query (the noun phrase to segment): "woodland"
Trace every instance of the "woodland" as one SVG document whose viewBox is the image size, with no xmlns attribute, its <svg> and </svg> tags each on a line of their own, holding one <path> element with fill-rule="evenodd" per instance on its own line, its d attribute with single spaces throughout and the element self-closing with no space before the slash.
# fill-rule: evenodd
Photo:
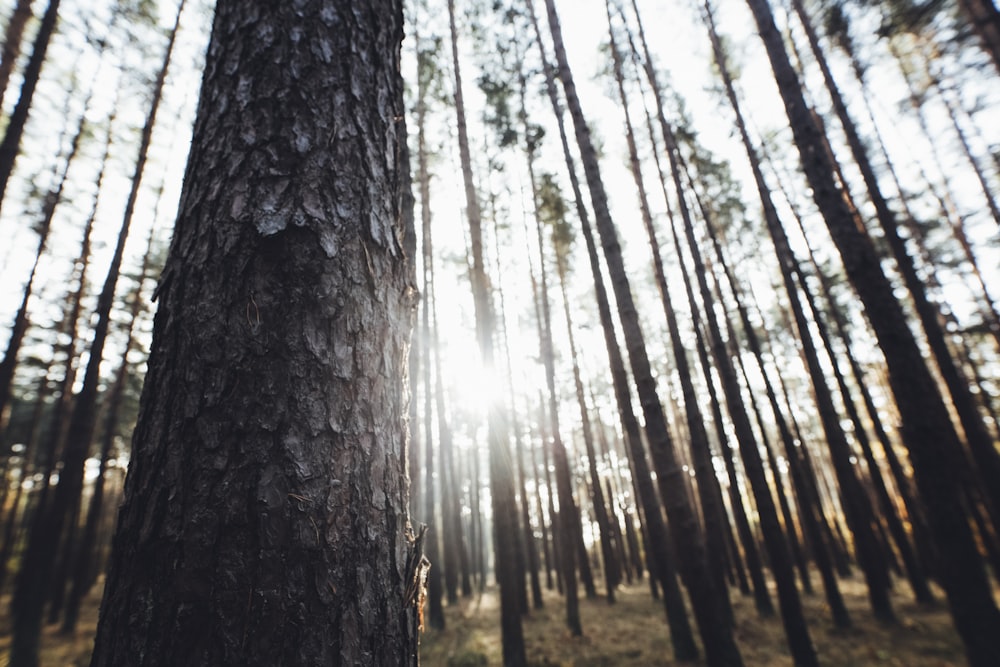
<svg viewBox="0 0 1000 667">
<path fill-rule="evenodd" d="M 1000 12 L 993 0 L 80 0 L 0 0 L 0 665 L 432 665 L 612 665 L 996 667 L 1000 661 Z"/>
</svg>

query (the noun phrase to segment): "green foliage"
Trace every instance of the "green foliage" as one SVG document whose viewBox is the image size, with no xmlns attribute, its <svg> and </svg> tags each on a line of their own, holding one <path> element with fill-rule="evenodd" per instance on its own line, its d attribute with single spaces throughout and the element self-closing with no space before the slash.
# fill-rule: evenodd
<svg viewBox="0 0 1000 667">
<path fill-rule="evenodd" d="M 502 78 L 484 72 L 478 77 L 477 84 L 486 97 L 486 108 L 483 119 L 486 125 L 495 132 L 499 148 L 509 147 L 517 143 L 519 135 L 514 124 L 514 115 L 511 108 L 511 99 L 514 93 L 506 77 Z"/>
<path fill-rule="evenodd" d="M 444 103 L 449 102 L 450 95 L 445 85 L 445 76 L 440 66 L 441 54 L 443 43 L 443 36 L 435 35 L 428 38 L 422 36 L 417 47 L 417 68 L 418 84 L 428 100 Z"/>
<path fill-rule="evenodd" d="M 550 229 L 551 238 L 556 254 L 558 262 L 562 265 L 566 265 L 566 260 L 574 242 L 574 229 L 567 219 L 568 207 L 559 185 L 554 175 L 549 172 L 544 172 L 540 175 L 537 187 L 537 214 L 540 222 Z"/>
</svg>

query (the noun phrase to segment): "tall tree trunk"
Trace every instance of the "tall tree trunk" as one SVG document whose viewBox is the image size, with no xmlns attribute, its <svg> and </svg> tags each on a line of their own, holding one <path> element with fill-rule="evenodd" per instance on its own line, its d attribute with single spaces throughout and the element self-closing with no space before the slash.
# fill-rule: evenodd
<svg viewBox="0 0 1000 667">
<path fill-rule="evenodd" d="M 41 506 L 37 518 L 33 523 L 25 553 L 27 566 L 19 572 L 12 608 L 17 622 L 14 626 L 11 659 L 15 664 L 36 665 L 42 613 L 45 597 L 42 593 L 51 577 L 55 563 L 57 547 L 74 507 L 78 505 L 83 483 L 84 464 L 90 447 L 97 416 L 96 406 L 100 381 L 99 371 L 110 324 L 111 312 L 127 239 L 143 174 L 152 134 L 184 4 L 181 0 L 173 29 L 170 34 L 163 61 L 154 86 L 151 104 L 142 133 L 131 186 L 113 255 L 96 308 L 97 319 L 82 387 L 75 399 L 67 427 L 63 464 L 51 504 Z"/>
<path fill-rule="evenodd" d="M 822 513 L 817 497 L 813 494 L 802 470 L 804 462 L 800 460 L 800 449 L 795 442 L 763 363 L 761 346 L 746 310 L 741 308 L 741 315 L 749 344 L 759 363 L 765 380 L 765 388 L 791 468 L 793 482 L 798 492 L 804 525 L 813 545 L 813 555 L 820 570 L 825 592 L 835 623 L 839 627 L 846 627 L 850 625 L 848 613 L 838 586 L 819 525 Z M 704 16 L 713 50 L 713 56 L 722 78 L 751 167 L 769 231 L 780 229 L 780 222 L 762 173 L 759 160 L 750 140 L 715 25 L 713 9 L 707 0 L 704 4 Z"/>
<path fill-rule="evenodd" d="M 996 664 L 1000 659 L 1000 618 L 960 498 L 961 477 L 955 453 L 962 447 L 935 382 L 924 361 L 901 308 L 886 277 L 870 238 L 859 229 L 835 182 L 832 166 L 822 145 L 822 137 L 807 108 L 799 81 L 792 67 L 766 0 L 748 0 L 768 55 L 814 197 L 842 257 L 847 274 L 861 298 L 888 365 L 889 378 L 902 420 L 904 441 L 909 449 L 919 488 L 928 509 L 928 520 L 941 554 L 940 576 L 957 628 L 965 644 L 970 663 L 975 667 Z"/>
<path fill-rule="evenodd" d="M 261 6 L 225 0 L 218 4 L 184 191 L 170 255 L 158 289 L 160 303 L 126 491 L 92 661 L 94 667 L 129 663 L 141 655 L 147 664 L 417 664 L 416 610 L 426 570 L 418 539 L 408 540 L 405 465 L 407 343 L 415 290 L 403 247 L 405 162 L 399 51 L 402 34 L 402 4 L 392 1 Z M 353 134 L 334 133 L 360 117 Z M 272 94 L 288 102 L 274 107 Z"/>
<path fill-rule="evenodd" d="M 624 116 L 630 168 L 637 191 L 640 213 L 650 246 L 655 279 L 668 326 L 668 333 L 676 370 L 680 380 L 689 435 L 688 439 L 704 522 L 706 548 L 712 572 L 720 589 L 725 590 L 724 575 L 726 569 L 724 533 L 726 529 L 726 519 L 720 496 L 715 487 L 718 483 L 712 463 L 708 436 L 695 388 L 692 373 L 669 291 L 660 248 L 644 184 L 625 87 L 621 55 L 616 43 L 609 1 L 605 3 L 609 25 L 609 34 L 614 73 Z M 723 606 L 732 623 L 732 609 L 727 595 L 722 594 Z"/>
<path fill-rule="evenodd" d="M 541 528 L 544 563 L 546 576 L 546 589 L 552 591 L 555 587 L 553 576 L 555 558 L 552 551 L 548 528 L 549 523 L 546 519 L 546 509 L 543 505 L 541 494 L 538 490 L 541 486 L 542 478 L 540 474 L 536 453 L 539 447 L 531 446 L 531 466 L 535 484 L 536 513 L 538 517 L 538 522 Z M 540 442 L 544 446 L 545 439 L 542 435 Z"/>
<path fill-rule="evenodd" d="M 967 440 L 994 506 L 1000 509 L 1000 456 L 985 425 L 970 389 L 970 383 L 956 362 L 947 344 L 939 309 L 928 298 L 925 286 L 899 232 L 899 225 L 882 192 L 866 149 L 830 71 L 816 33 L 801 0 L 790 0 L 804 28 L 815 59 L 819 65 L 835 111 L 846 136 L 851 153 L 860 171 L 898 268 L 909 291 L 932 353 L 947 387 Z M 964 147 L 969 148 L 951 105 L 946 104 Z M 989 188 L 982 182 L 985 191 L 989 194 Z"/>
<path fill-rule="evenodd" d="M 489 462 L 493 516 L 496 527 L 495 549 L 497 572 L 500 582 L 501 618 L 504 664 L 515 667 L 526 663 L 525 648 L 516 587 L 515 553 L 516 541 L 507 538 L 512 535 L 517 522 L 516 503 L 509 448 L 502 416 L 498 405 L 490 405 L 488 416 Z M 460 155 L 472 251 L 472 287 L 475 311 L 477 337 L 484 366 L 492 369 L 495 363 L 493 343 L 494 319 L 483 255 L 481 212 L 471 170 L 471 159 L 465 114 L 455 17 L 455 1 L 448 0 L 449 21 L 455 85 L 454 92 Z"/>
<path fill-rule="evenodd" d="M 16 159 L 20 151 L 21 142 L 30 111 L 34 94 L 39 80 L 49 44 L 57 22 L 60 0 L 50 0 L 42 19 L 32 49 L 32 53 L 25 68 L 19 99 L 10 117 L 3 140 L 0 143 L 0 209 L 4 202 L 6 189 L 13 171 Z"/>
<path fill-rule="evenodd" d="M 70 169 L 78 153 L 86 127 L 86 112 L 89 107 L 90 95 L 88 94 L 84 107 L 84 111 L 80 116 L 62 167 L 55 176 L 56 184 L 45 196 L 42 202 L 41 216 L 37 226 L 38 232 L 38 242 L 32 267 L 23 290 L 21 302 L 15 316 L 7 346 L 3 358 L 0 362 L 0 433 L 5 429 L 7 412 L 12 393 L 13 380 L 17 364 L 17 357 L 29 325 L 28 305 L 35 289 L 35 280 L 40 262 L 47 248 L 53 220 L 67 182 Z"/>
<path fill-rule="evenodd" d="M 933 602 L 934 598 L 927 581 L 922 565 L 919 561 L 897 511 L 877 461 L 869 438 L 843 375 L 834 360 L 835 376 L 843 398 L 843 402 L 855 427 L 854 433 L 869 469 L 869 475 L 884 518 L 903 560 L 907 575 L 917 601 L 925 604 Z M 835 327 L 842 340 L 856 386 L 863 393 L 868 393 L 857 361 L 851 351 L 841 313 L 829 290 L 825 277 L 820 275 L 820 283 L 830 304 L 830 310 Z M 799 263 L 795 260 L 794 269 L 808 301 L 820 335 L 832 360 L 834 352 L 828 326 L 823 320 L 814 295 L 806 286 L 806 278 Z M 873 421 L 878 424 L 878 431 L 885 435 L 870 395 L 864 399 L 870 415 L 874 415 Z M 887 458 L 896 456 L 886 436 L 881 443 Z M 814 269 L 820 274 L 819 267 L 813 259 Z"/>
<path fill-rule="evenodd" d="M 598 471 L 596 451 L 593 440 L 593 434 L 580 369 L 566 284 L 566 271 L 565 258 L 557 252 L 557 269 L 565 318 L 567 323 L 567 332 L 578 406 L 580 411 L 584 442 L 588 459 L 588 470 L 590 477 L 590 493 L 599 531 L 608 603 L 614 603 L 615 599 L 614 591 L 619 581 L 620 571 L 603 488 Z"/>
<path fill-rule="evenodd" d="M 103 432 L 99 454 L 99 468 L 86 515 L 86 519 L 73 566 L 72 584 L 66 604 L 62 630 L 63 634 L 72 634 L 75 630 L 83 597 L 88 593 L 93 583 L 89 575 L 96 557 L 96 540 L 103 512 L 106 484 L 106 473 L 117 428 L 129 373 L 128 358 L 135 346 L 134 330 L 144 303 L 143 288 L 150 272 L 156 227 L 155 223 L 150 229 L 135 289 L 131 299 L 129 319 L 125 332 L 126 343 L 110 390 L 104 415 Z M 157 207 L 164 191 L 162 182 L 157 197 Z M 154 224 L 157 217 L 154 213 Z"/>
<path fill-rule="evenodd" d="M 520 425 L 517 415 L 517 408 L 513 390 L 513 376 L 510 347 L 507 326 L 507 312 L 502 277 L 497 281 L 497 287 L 500 339 L 502 343 L 507 383 L 511 401 L 509 409 L 509 423 L 513 436 L 515 452 L 520 452 L 522 448 Z M 522 510 L 527 507 L 527 500 L 522 490 L 517 506 L 518 512 L 514 522 L 514 531 L 509 537 L 515 544 L 516 587 L 521 614 L 527 616 L 530 611 L 527 592 L 527 579 L 528 561 L 521 521 L 523 515 Z M 499 216 L 495 207 L 496 198 L 491 194 L 491 212 L 493 220 L 494 243 L 498 250 L 495 256 L 497 275 L 501 276 L 501 268 L 499 226 Z M 520 477 L 514 482 L 519 484 Z"/>
<path fill-rule="evenodd" d="M 617 303 L 631 365 L 646 422 L 646 429 L 650 447 L 657 470 L 657 479 L 674 536 L 681 565 L 680 570 L 688 588 L 709 665 L 742 666 L 742 659 L 732 634 L 732 626 L 718 621 L 726 617 L 723 593 L 714 581 L 705 558 L 704 540 L 685 485 L 681 483 L 684 474 L 679 465 L 674 445 L 666 425 L 666 419 L 657 392 L 621 252 L 600 172 L 597 156 L 576 90 L 563 42 L 561 29 L 553 0 L 545 0 L 560 79 L 564 89 L 590 191 L 594 214 Z"/>
<path fill-rule="evenodd" d="M 996 68 L 1000 73 L 1000 14 L 995 3 L 991 0 L 958 0 L 958 5 L 971 24 L 974 31 L 980 39 L 983 50 L 988 54 Z"/>
<path fill-rule="evenodd" d="M 413 485 L 423 489 L 423 520 L 428 529 L 427 554 L 431 567 L 428 577 L 428 597 L 430 624 L 437 629 L 445 629 L 445 619 L 442 603 L 442 570 L 438 547 L 448 530 L 448 512 L 442 513 L 442 524 L 437 524 L 434 477 L 435 470 L 434 453 L 433 389 L 431 373 L 431 354 L 438 355 L 439 351 L 435 345 L 432 352 L 430 317 L 432 298 L 433 247 L 431 229 L 430 177 L 426 147 L 427 79 L 423 72 L 418 72 L 418 82 L 416 108 L 417 138 L 417 180 L 420 193 L 421 245 L 422 261 L 420 351 L 415 355 L 411 352 L 411 358 L 421 358 L 423 391 L 424 463 L 425 482 L 418 484 L 422 472 L 416 467 L 412 468 L 411 494 L 417 494 Z M 420 34 L 415 28 L 415 37 L 418 59 L 422 58 Z M 443 497 L 446 478 L 439 476 Z M 411 465 L 420 459 L 411 451 Z M 417 420 L 412 420 L 411 431 L 417 431 Z M 409 399 L 416 404 L 415 390 Z M 410 372 L 416 372 L 411 360 Z"/>
<path fill-rule="evenodd" d="M 662 508 L 653 483 L 642 441 L 640 426 L 633 410 L 631 394 L 624 362 L 614 329 L 609 298 L 602 275 L 594 236 L 583 200 L 574 160 L 571 153 L 555 83 L 554 69 L 550 63 L 544 49 L 541 31 L 532 0 L 527 0 L 527 6 L 540 52 L 546 81 L 546 90 L 558 125 L 561 145 L 587 250 L 589 263 L 594 280 L 596 300 L 610 366 L 612 381 L 625 441 L 627 455 L 638 500 L 641 506 L 643 518 L 644 538 L 648 536 L 646 556 L 651 571 L 650 586 L 655 598 L 658 580 L 663 589 L 663 600 L 673 647 L 674 657 L 677 661 L 690 661 L 697 658 L 698 653 L 669 545 L 669 534 L 662 518 Z"/>
<path fill-rule="evenodd" d="M 1 110 L 11 75 L 21 52 L 21 46 L 25 27 L 28 21 L 32 17 L 31 0 L 17 0 L 16 4 L 12 10 L 5 32 L 3 46 L 0 55 L 0 108 Z"/>
</svg>

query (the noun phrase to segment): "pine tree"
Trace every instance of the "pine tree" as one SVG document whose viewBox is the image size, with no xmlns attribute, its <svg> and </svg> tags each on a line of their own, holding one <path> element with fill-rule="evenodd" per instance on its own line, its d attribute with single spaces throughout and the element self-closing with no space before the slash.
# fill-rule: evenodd
<svg viewBox="0 0 1000 667">
<path fill-rule="evenodd" d="M 153 343 L 92 665 L 118 665 L 140 659 L 150 664 L 417 664 L 417 611 L 425 570 L 419 537 L 408 535 L 405 469 L 406 351 L 415 291 L 404 247 L 405 131 L 399 70 L 402 16 L 400 2 L 275 4 L 267 7 L 225 0 L 218 3 L 188 168 L 171 249 L 159 288 Z M 357 132 L 349 136 L 335 133 L 348 122 Z M 288 102 L 275 107 L 273 94 Z"/>
</svg>

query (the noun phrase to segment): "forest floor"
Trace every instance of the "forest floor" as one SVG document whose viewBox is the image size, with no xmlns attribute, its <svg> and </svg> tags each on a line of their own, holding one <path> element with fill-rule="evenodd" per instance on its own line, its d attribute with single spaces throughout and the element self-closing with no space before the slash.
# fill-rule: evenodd
<svg viewBox="0 0 1000 667">
<path fill-rule="evenodd" d="M 68 635 L 62 634 L 60 625 L 44 625 L 40 647 L 40 667 L 87 667 L 90 663 L 94 637 L 96 633 L 99 606 L 103 592 L 103 577 L 82 602 L 78 624 L 75 633 Z M 0 600 L 0 667 L 7 667 L 9 663 L 9 654 L 11 641 L 10 596 L 5 594 Z"/>
<path fill-rule="evenodd" d="M 661 667 L 677 665 L 671 658 L 671 647 L 662 604 L 651 599 L 648 587 L 644 582 L 618 588 L 616 603 L 611 607 L 603 596 L 590 601 L 581 596 L 580 607 L 584 637 L 572 637 L 565 628 L 563 600 L 554 592 L 545 591 L 545 607 L 524 620 L 524 630 L 529 664 L 535 667 Z M 960 667 L 966 664 L 962 647 L 943 601 L 929 609 L 914 604 L 902 582 L 894 598 L 899 623 L 888 626 L 875 621 L 868 608 L 865 589 L 860 579 L 840 581 L 855 628 L 841 632 L 832 627 L 821 591 L 803 599 L 813 639 L 824 667 Z M 490 667 L 501 664 L 498 594 L 494 587 L 445 609 L 447 629 L 440 631 L 427 628 L 421 637 L 421 664 L 427 667 Z M 735 595 L 736 635 L 747 667 L 792 667 L 779 618 L 760 619 L 751 600 Z M 60 635 L 58 626 L 47 626 L 42 640 L 41 667 L 85 667 L 89 662 L 101 593 L 97 587 L 84 602 L 79 628 L 73 636 Z M 7 667 L 10 641 L 9 597 L 0 598 L 0 667 Z"/>
<path fill-rule="evenodd" d="M 545 590 L 545 608 L 533 611 L 523 624 L 529 665 L 536 667 L 661 667 L 685 664 L 673 661 L 663 605 L 651 598 L 648 585 L 642 583 L 618 588 L 615 605 L 608 605 L 604 595 L 590 601 L 581 596 L 580 607 L 584 636 L 574 638 L 565 627 L 562 598 Z M 914 604 L 904 582 L 899 582 L 894 601 L 899 623 L 887 626 L 875 620 L 868 606 L 866 589 L 860 580 L 841 580 L 841 587 L 855 627 L 847 631 L 834 629 L 820 588 L 815 595 L 803 598 L 812 638 L 823 667 L 960 667 L 966 665 L 962 644 L 952 624 L 944 599 L 931 609 Z M 446 630 L 426 629 L 421 640 L 421 664 L 430 667 L 489 667 L 502 664 L 497 590 L 489 589 L 477 598 L 461 599 L 457 605 L 445 608 Z M 760 619 L 751 600 L 735 594 L 733 600 L 737 626 L 736 635 L 746 667 L 792 667 L 779 617 Z"/>
</svg>

